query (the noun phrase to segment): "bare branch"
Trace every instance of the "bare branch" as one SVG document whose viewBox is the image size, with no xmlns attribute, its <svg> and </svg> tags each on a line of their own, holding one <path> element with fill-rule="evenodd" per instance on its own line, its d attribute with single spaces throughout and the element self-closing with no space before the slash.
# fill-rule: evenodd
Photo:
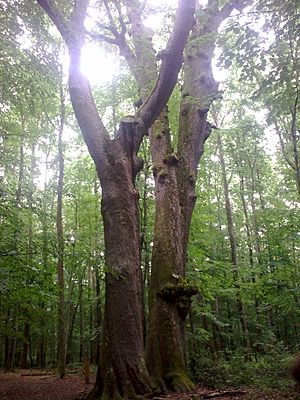
<svg viewBox="0 0 300 400">
<path fill-rule="evenodd" d="M 104 5 L 106 10 L 107 15 L 109 19 L 110 24 L 110 28 L 112 32 L 115 36 L 119 36 L 119 34 L 114 21 L 110 8 L 108 4 L 107 0 L 103 0 Z"/>
<path fill-rule="evenodd" d="M 119 46 L 120 44 L 120 42 L 116 39 L 103 34 L 98 33 L 94 32 L 87 32 L 87 33 L 91 38 L 101 40 L 102 42 L 102 40 L 113 45 L 115 45 Z"/>
<path fill-rule="evenodd" d="M 93 32 L 85 32 L 92 38 L 102 40 L 110 44 L 115 45 L 119 47 L 120 53 L 126 59 L 130 69 L 137 80 L 139 80 L 137 74 L 137 69 L 138 61 L 134 53 L 128 44 L 125 35 L 127 31 L 126 26 L 121 10 L 120 3 L 118 2 L 113 2 L 118 12 L 118 17 L 121 27 L 121 31 L 119 32 L 115 22 L 111 13 L 111 10 L 108 4 L 107 0 L 105 0 L 104 3 L 109 20 L 110 25 L 106 25 L 101 23 L 97 23 L 98 27 L 112 33 L 113 37 L 103 33 Z"/>
<path fill-rule="evenodd" d="M 120 33 L 124 38 L 127 30 L 126 27 L 126 26 L 121 10 L 120 4 L 121 3 L 117 2 L 115 4 L 118 12 L 120 25 L 121 25 L 121 33 Z"/>
</svg>

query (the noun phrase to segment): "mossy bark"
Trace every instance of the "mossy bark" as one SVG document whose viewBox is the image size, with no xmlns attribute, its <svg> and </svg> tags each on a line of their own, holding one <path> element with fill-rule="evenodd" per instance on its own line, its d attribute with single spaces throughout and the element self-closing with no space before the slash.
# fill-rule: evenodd
<svg viewBox="0 0 300 400">
<path fill-rule="evenodd" d="M 149 376 L 143 360 L 143 347 L 142 304 L 140 260 L 140 243 L 137 196 L 134 184 L 136 174 L 142 166 L 137 154 L 143 137 L 163 110 L 176 84 L 178 74 L 182 64 L 182 54 L 191 28 L 194 22 L 195 0 L 180 0 L 172 34 L 166 45 L 166 54 L 162 60 L 159 75 L 153 48 L 148 46 L 151 41 L 145 30 L 142 20 L 142 9 L 139 2 L 132 0 L 126 0 L 124 4 L 127 10 L 133 38 L 134 53 L 126 41 L 125 32 L 126 28 L 121 17 L 122 33 L 116 35 L 114 43 L 118 45 L 122 54 L 126 57 L 140 86 L 143 102 L 135 118 L 131 121 L 122 121 L 116 138 L 111 140 L 97 110 L 89 83 L 80 71 L 80 55 L 85 36 L 84 20 L 87 13 L 88 2 L 75 2 L 73 13 L 68 20 L 53 2 L 37 0 L 55 24 L 68 46 L 70 55 L 69 84 L 70 97 L 77 119 L 90 153 L 95 162 L 102 189 L 102 210 L 105 237 L 106 287 L 106 299 L 102 351 L 96 386 L 91 396 L 97 396 L 103 399 L 137 398 L 151 392 L 152 388 Z M 175 324 L 176 337 L 174 343 L 182 343 L 182 317 L 173 303 L 161 299 L 171 328 Z M 171 370 L 171 358 L 169 362 L 174 388 L 179 387 L 179 382 L 187 381 L 186 388 L 191 384 L 188 378 L 179 378 L 183 373 L 183 353 L 177 346 L 173 351 L 177 356 L 179 366 Z M 167 283 L 178 266 L 182 264 L 180 246 L 176 246 L 176 269 L 172 269 L 172 252 L 174 240 L 168 249 Z M 168 232 L 173 229 L 172 223 L 173 211 L 173 203 L 169 203 L 166 209 L 159 207 L 158 215 L 164 215 L 164 220 L 168 221 Z M 175 167 L 174 163 L 165 162 L 170 178 L 171 190 L 176 179 Z M 163 186 L 164 178 L 163 172 L 157 179 Z M 167 191 L 160 198 L 158 203 L 162 206 L 161 199 L 166 199 Z M 157 265 L 163 265 L 166 258 L 163 256 Z M 163 248 L 158 248 L 157 255 L 164 252 Z M 166 337 L 173 332 L 164 330 Z M 175 217 L 176 229 L 179 220 Z M 172 355 L 169 349 L 167 358 Z"/>
<path fill-rule="evenodd" d="M 185 55 L 184 72 L 180 110 L 177 152 L 174 154 L 170 140 L 170 133 L 167 112 L 163 112 L 149 134 L 152 158 L 154 165 L 156 217 L 154 230 L 153 251 L 151 267 L 149 329 L 146 346 L 146 363 L 152 378 L 163 389 L 169 388 L 176 391 L 190 389 L 192 384 L 187 374 L 186 363 L 184 325 L 191 297 L 196 292 L 191 290 L 184 294 L 179 290 L 172 290 L 185 279 L 188 241 L 191 219 L 196 199 L 195 190 L 198 164 L 204 148 L 204 144 L 211 131 L 211 126 L 207 121 L 207 116 L 211 103 L 218 95 L 218 86 L 213 77 L 211 65 L 218 29 L 221 23 L 231 12 L 234 7 L 234 2 L 219 9 L 217 2 L 210 2 L 203 12 L 199 10 L 198 17 L 191 34 Z"/>
<path fill-rule="evenodd" d="M 122 123 L 116 140 L 111 142 L 107 143 L 106 151 L 109 156 L 100 176 L 102 188 L 102 214 L 104 225 L 106 277 L 106 291 L 103 336 L 100 351 L 100 360 L 96 385 L 89 398 L 114 399 L 138 399 L 154 390 L 144 361 L 142 277 L 141 271 L 138 196 L 134 184 L 135 176 L 141 165 L 138 160 L 133 157 L 132 149 L 134 137 L 134 131 L 128 132 L 136 126 L 129 121 L 126 125 Z"/>
<path fill-rule="evenodd" d="M 162 114 L 150 133 L 151 152 L 154 163 L 155 193 L 155 204 L 156 208 L 153 245 L 153 250 L 151 266 L 149 323 L 145 355 L 146 363 L 152 378 L 157 386 L 164 391 L 170 389 L 179 392 L 191 389 L 193 385 L 188 376 L 186 365 L 184 325 L 192 294 L 178 290 L 185 274 L 185 263 L 182 245 L 181 212 L 177 179 L 178 165 L 177 157 L 172 153 L 168 124 L 167 109 Z"/>
</svg>

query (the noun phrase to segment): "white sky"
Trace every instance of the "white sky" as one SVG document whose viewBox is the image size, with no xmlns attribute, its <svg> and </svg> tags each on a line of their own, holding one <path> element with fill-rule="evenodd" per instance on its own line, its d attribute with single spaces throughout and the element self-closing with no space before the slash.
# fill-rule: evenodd
<svg viewBox="0 0 300 400">
<path fill-rule="evenodd" d="M 82 54 L 81 69 L 82 73 L 87 77 L 92 85 L 98 85 L 105 82 L 109 81 L 118 73 L 119 69 L 119 59 L 114 54 L 108 53 L 91 43 L 84 46 L 82 50 Z"/>
</svg>

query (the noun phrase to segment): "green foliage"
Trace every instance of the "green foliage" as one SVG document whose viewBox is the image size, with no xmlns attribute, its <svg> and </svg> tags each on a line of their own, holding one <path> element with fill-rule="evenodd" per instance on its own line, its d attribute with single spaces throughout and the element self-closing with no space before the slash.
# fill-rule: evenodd
<svg viewBox="0 0 300 400">
<path fill-rule="evenodd" d="M 299 31 L 298 26 L 299 4 L 293 0 L 282 2 L 263 0 L 255 3 L 254 13 L 237 22 L 233 17 L 218 39 L 224 52 L 220 60 L 226 68 L 230 66 L 230 79 L 223 83 L 224 97 L 215 102 L 208 119 L 218 127 L 222 139 L 230 202 L 237 245 L 238 266 L 233 267 L 217 133 L 212 132 L 201 161 L 197 183 L 197 200 L 190 233 L 187 280 L 164 288 L 163 296 L 173 298 L 180 295 L 188 300 L 181 311 L 187 313 L 191 294 L 194 299 L 188 321 L 190 368 L 194 380 L 209 386 L 248 385 L 284 388 L 289 385 L 286 373 L 290 362 L 290 356 L 299 346 L 300 331 L 299 318 L 300 287 L 299 283 L 300 239 L 299 205 L 295 182 L 295 165 L 291 137 L 293 116 L 290 109 L 295 106 L 299 89 Z M 50 35 L 47 24 L 40 8 L 22 1 L 0 3 L 0 72 L 2 79 L 0 109 L 0 342 L 17 337 L 19 354 L 24 337 L 23 330 L 25 322 L 30 322 L 32 354 L 37 359 L 41 338 L 47 342 L 49 354 L 47 360 L 55 362 L 57 290 L 56 283 L 57 243 L 55 221 L 56 209 L 57 161 L 56 135 L 59 116 L 59 98 L 58 85 L 61 68 L 57 60 L 64 49 Z M 63 221 L 64 225 L 66 318 L 69 334 L 73 325 L 69 348 L 71 361 L 78 362 L 82 352 L 94 353 L 102 334 L 101 319 L 105 294 L 104 277 L 106 272 L 100 207 L 101 191 L 94 165 L 88 154 L 67 103 L 67 122 L 64 134 L 65 166 L 65 183 L 63 197 Z M 97 106 L 112 137 L 116 134 L 121 116 L 135 113 L 134 101 L 138 99 L 138 88 L 128 70 L 124 67 L 112 81 L 93 88 Z M 139 155 L 145 160 L 145 167 L 139 174 L 136 185 L 140 195 L 142 265 L 146 310 L 155 211 L 154 206 L 155 193 L 147 141 L 142 144 Z M 168 103 L 172 145 L 176 150 L 181 93 L 179 83 Z M 205 38 L 195 39 L 197 45 L 210 46 L 217 36 L 209 33 Z M 162 31 L 166 34 L 173 16 L 166 13 Z M 299 150 L 299 114 L 295 111 L 296 141 Z M 240 304 L 244 307 L 247 327 L 243 326 Z M 63 2 L 63 12 L 68 14 L 71 2 Z M 272 138 L 281 136 L 283 143 L 271 144 Z M 145 17 L 154 10 L 145 6 Z M 244 342 L 248 334 L 250 349 Z"/>
<path fill-rule="evenodd" d="M 271 388 L 284 390 L 293 386 L 288 372 L 292 360 L 291 356 L 287 350 L 283 348 L 282 343 L 278 344 L 269 349 L 269 354 L 261 355 L 255 360 L 250 361 L 245 359 L 245 354 L 239 353 L 227 354 L 226 359 L 220 355 L 218 358 L 213 358 L 208 354 L 202 351 L 200 354 L 192 354 L 189 366 L 193 379 L 201 384 L 215 388 L 217 387 L 221 388 L 230 386 L 235 387 L 247 386 L 257 388 Z"/>
</svg>

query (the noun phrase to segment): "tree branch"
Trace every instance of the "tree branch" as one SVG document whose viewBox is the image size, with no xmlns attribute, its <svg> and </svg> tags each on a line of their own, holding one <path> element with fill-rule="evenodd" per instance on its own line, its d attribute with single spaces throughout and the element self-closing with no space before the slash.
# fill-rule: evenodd
<svg viewBox="0 0 300 400">
<path fill-rule="evenodd" d="M 75 27 L 79 25 L 81 27 L 83 27 L 85 18 L 89 4 L 89 0 L 75 0 L 74 11 L 71 19 Z"/>
<path fill-rule="evenodd" d="M 178 75 L 182 65 L 183 58 L 182 54 L 190 31 L 194 23 L 195 0 L 180 0 L 172 34 L 167 44 L 165 55 L 162 62 L 158 78 L 152 91 L 142 106 L 139 111 L 138 116 L 143 122 L 145 129 L 149 129 L 159 115 L 166 104 L 172 92 L 177 81 Z"/>
<path fill-rule="evenodd" d="M 116 39 L 108 36 L 104 34 L 102 34 L 95 32 L 87 32 L 90 37 L 97 40 L 97 39 L 102 41 L 102 40 L 110 44 L 118 46 L 120 45 L 120 42 Z"/>
<path fill-rule="evenodd" d="M 281 131 L 278 125 L 276 119 L 274 122 L 277 134 L 279 138 L 280 145 L 283 157 L 289 166 L 294 170 L 296 169 L 295 167 L 290 159 L 286 150 L 286 145 L 285 147 L 284 141 L 282 136 Z"/>
<path fill-rule="evenodd" d="M 56 26 L 67 44 L 69 49 L 70 58 L 69 79 L 69 85 L 70 97 L 77 120 L 91 155 L 94 160 L 98 170 L 103 169 L 106 158 L 104 149 L 105 143 L 109 142 L 109 135 L 98 113 L 94 100 L 88 79 L 81 73 L 80 68 L 81 48 L 83 44 L 85 35 L 84 22 L 89 2 L 89 0 L 76 0 L 71 18 L 71 22 L 67 23 L 63 18 L 58 8 L 56 8 L 51 0 L 36 0 L 45 11 Z"/>
<path fill-rule="evenodd" d="M 106 11 L 110 24 L 110 28 L 112 32 L 115 36 L 118 36 L 119 34 L 117 29 L 113 18 L 111 12 L 110 8 L 108 4 L 107 0 L 103 0 L 103 1 Z"/>
<path fill-rule="evenodd" d="M 110 24 L 109 26 L 105 25 L 101 23 L 97 23 L 97 26 L 102 29 L 106 30 L 112 33 L 113 37 L 109 36 L 106 34 L 95 32 L 86 32 L 90 37 L 96 39 L 103 40 L 108 43 L 119 47 L 120 53 L 126 59 L 130 69 L 133 74 L 138 82 L 137 69 L 138 61 L 134 53 L 131 49 L 126 40 L 125 35 L 127 31 L 126 26 L 121 10 L 120 3 L 116 1 L 115 6 L 118 13 L 118 18 L 120 23 L 121 31 L 119 32 L 110 10 L 107 0 L 105 0 L 104 4 L 106 11 Z"/>
<path fill-rule="evenodd" d="M 244 8 L 252 4 L 253 2 L 253 0 L 231 0 L 223 6 L 219 12 L 219 14 L 218 16 L 221 20 L 222 21 L 230 16 L 231 12 L 235 9 L 236 9 L 241 12 L 242 12 Z"/>
<path fill-rule="evenodd" d="M 115 4 L 118 12 L 120 25 L 121 27 L 121 34 L 124 38 L 127 31 L 126 26 L 121 10 L 120 4 L 119 2 L 115 2 L 117 3 Z"/>
<path fill-rule="evenodd" d="M 39 5 L 43 8 L 46 13 L 50 18 L 60 33 L 67 43 L 70 35 L 70 28 L 69 24 L 65 21 L 62 15 L 54 4 L 52 0 L 36 0 Z"/>
</svg>

